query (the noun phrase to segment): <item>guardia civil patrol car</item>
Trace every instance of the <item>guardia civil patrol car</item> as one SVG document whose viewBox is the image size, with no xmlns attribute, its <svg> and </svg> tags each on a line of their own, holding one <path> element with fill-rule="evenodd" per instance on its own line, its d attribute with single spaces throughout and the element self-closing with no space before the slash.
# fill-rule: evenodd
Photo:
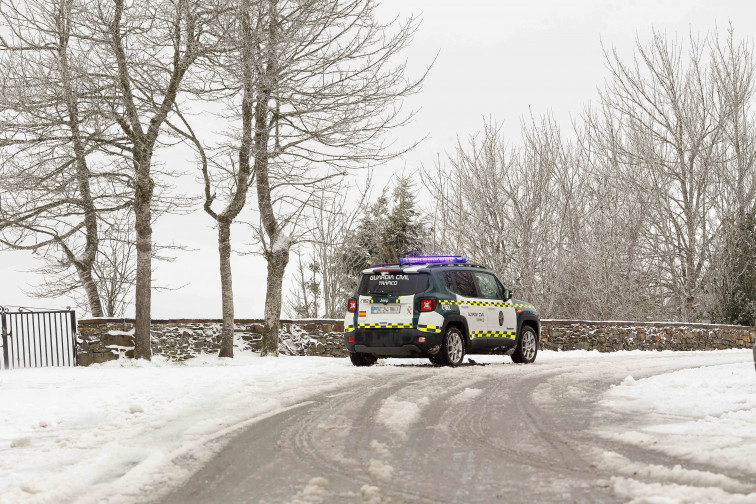
<svg viewBox="0 0 756 504">
<path fill-rule="evenodd" d="M 375 265 L 363 271 L 354 295 L 349 299 L 344 323 L 346 344 L 352 363 L 357 366 L 370 366 L 380 357 L 428 357 L 433 364 L 455 366 L 460 364 L 466 354 L 493 353 L 508 353 L 515 363 L 532 363 L 536 357 L 540 332 L 540 318 L 535 308 L 528 303 L 513 299 L 512 294 L 491 271 L 482 266 L 468 263 L 466 258 L 457 256 L 403 257 L 398 264 Z"/>
</svg>

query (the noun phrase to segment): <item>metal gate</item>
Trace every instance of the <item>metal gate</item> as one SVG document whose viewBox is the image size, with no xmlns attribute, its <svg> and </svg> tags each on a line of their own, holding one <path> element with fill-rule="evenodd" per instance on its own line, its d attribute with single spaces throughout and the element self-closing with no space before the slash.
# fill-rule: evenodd
<svg viewBox="0 0 756 504">
<path fill-rule="evenodd" d="M 54 366 L 76 366 L 76 319 L 74 310 L 30 310 L 18 307 L 15 311 L 0 306 L 1 330 L 0 344 L 1 348 L 0 369 L 9 369 Z"/>
</svg>

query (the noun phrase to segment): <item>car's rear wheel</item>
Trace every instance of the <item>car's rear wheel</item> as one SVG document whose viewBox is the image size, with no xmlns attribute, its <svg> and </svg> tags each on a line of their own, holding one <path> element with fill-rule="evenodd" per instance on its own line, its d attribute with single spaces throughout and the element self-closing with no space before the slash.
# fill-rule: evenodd
<svg viewBox="0 0 756 504">
<path fill-rule="evenodd" d="M 355 352 L 350 352 L 350 360 L 354 366 L 371 366 L 377 362 L 377 358 L 375 355 L 363 353 Z"/>
<path fill-rule="evenodd" d="M 522 326 L 521 334 L 514 352 L 511 357 L 513 362 L 526 364 L 534 362 L 537 354 L 538 346 L 537 336 L 533 328 L 529 326 Z"/>
<path fill-rule="evenodd" d="M 438 355 L 439 361 L 442 365 L 446 365 L 455 367 L 462 363 L 465 353 L 464 338 L 460 330 L 455 327 L 449 327 L 444 336 L 442 346 Z"/>
</svg>

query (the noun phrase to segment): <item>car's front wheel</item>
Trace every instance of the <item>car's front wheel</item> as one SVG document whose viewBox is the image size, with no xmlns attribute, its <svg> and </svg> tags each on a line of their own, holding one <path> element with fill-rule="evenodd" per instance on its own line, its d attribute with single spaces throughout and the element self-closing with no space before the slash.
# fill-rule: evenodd
<svg viewBox="0 0 756 504">
<path fill-rule="evenodd" d="M 444 336 L 441 349 L 438 355 L 439 363 L 450 366 L 455 367 L 462 363 L 465 353 L 465 349 L 464 338 L 460 330 L 455 327 L 449 327 Z"/>
<path fill-rule="evenodd" d="M 537 336 L 533 328 L 529 326 L 523 326 L 520 337 L 515 350 L 511 357 L 513 362 L 526 364 L 534 362 L 538 349 L 538 345 Z"/>
<path fill-rule="evenodd" d="M 354 366 L 371 366 L 377 362 L 377 358 L 375 355 L 363 353 L 355 352 L 350 352 L 350 360 Z"/>
</svg>

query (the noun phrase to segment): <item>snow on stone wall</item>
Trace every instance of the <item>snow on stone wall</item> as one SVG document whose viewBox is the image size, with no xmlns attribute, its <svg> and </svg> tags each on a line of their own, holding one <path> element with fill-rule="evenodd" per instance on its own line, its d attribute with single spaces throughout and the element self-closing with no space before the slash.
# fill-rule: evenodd
<svg viewBox="0 0 756 504">
<path fill-rule="evenodd" d="M 596 349 L 602 352 L 625 350 L 708 350 L 732 348 L 749 348 L 756 343 L 756 328 L 751 327 L 663 322 L 612 322 L 553 320 L 543 320 L 541 335 L 541 348 L 552 350 Z M 203 353 L 218 353 L 220 346 L 221 321 L 206 319 L 152 320 L 152 352 L 175 360 L 184 360 Z M 133 319 L 98 318 L 79 320 L 78 325 L 79 340 L 78 363 L 82 365 L 133 356 Z M 339 320 L 282 320 L 279 336 L 279 352 L 286 355 L 297 355 L 341 357 L 348 355 L 343 342 L 343 322 Z M 260 351 L 263 321 L 259 319 L 236 320 L 235 329 L 235 347 L 240 350 Z"/>
<path fill-rule="evenodd" d="M 550 350 L 597 350 L 601 352 L 612 352 L 622 350 L 674 350 L 679 351 L 724 349 L 735 348 L 750 348 L 756 341 L 756 328 L 739 326 L 665 322 L 614 322 L 555 320 L 544 320 L 542 324 L 541 347 Z"/>
<path fill-rule="evenodd" d="M 151 321 L 152 352 L 156 355 L 162 355 L 172 360 L 184 360 L 203 353 L 218 353 L 220 347 L 221 321 L 209 319 L 171 319 Z M 96 318 L 80 320 L 78 324 L 78 364 L 84 365 L 133 356 L 134 338 L 134 319 Z M 314 355 L 340 357 L 348 355 L 343 343 L 343 320 L 282 320 L 279 335 L 279 352 L 285 355 Z M 235 327 L 235 349 L 260 351 L 263 327 L 263 320 L 259 319 L 236 320 Z"/>
</svg>

